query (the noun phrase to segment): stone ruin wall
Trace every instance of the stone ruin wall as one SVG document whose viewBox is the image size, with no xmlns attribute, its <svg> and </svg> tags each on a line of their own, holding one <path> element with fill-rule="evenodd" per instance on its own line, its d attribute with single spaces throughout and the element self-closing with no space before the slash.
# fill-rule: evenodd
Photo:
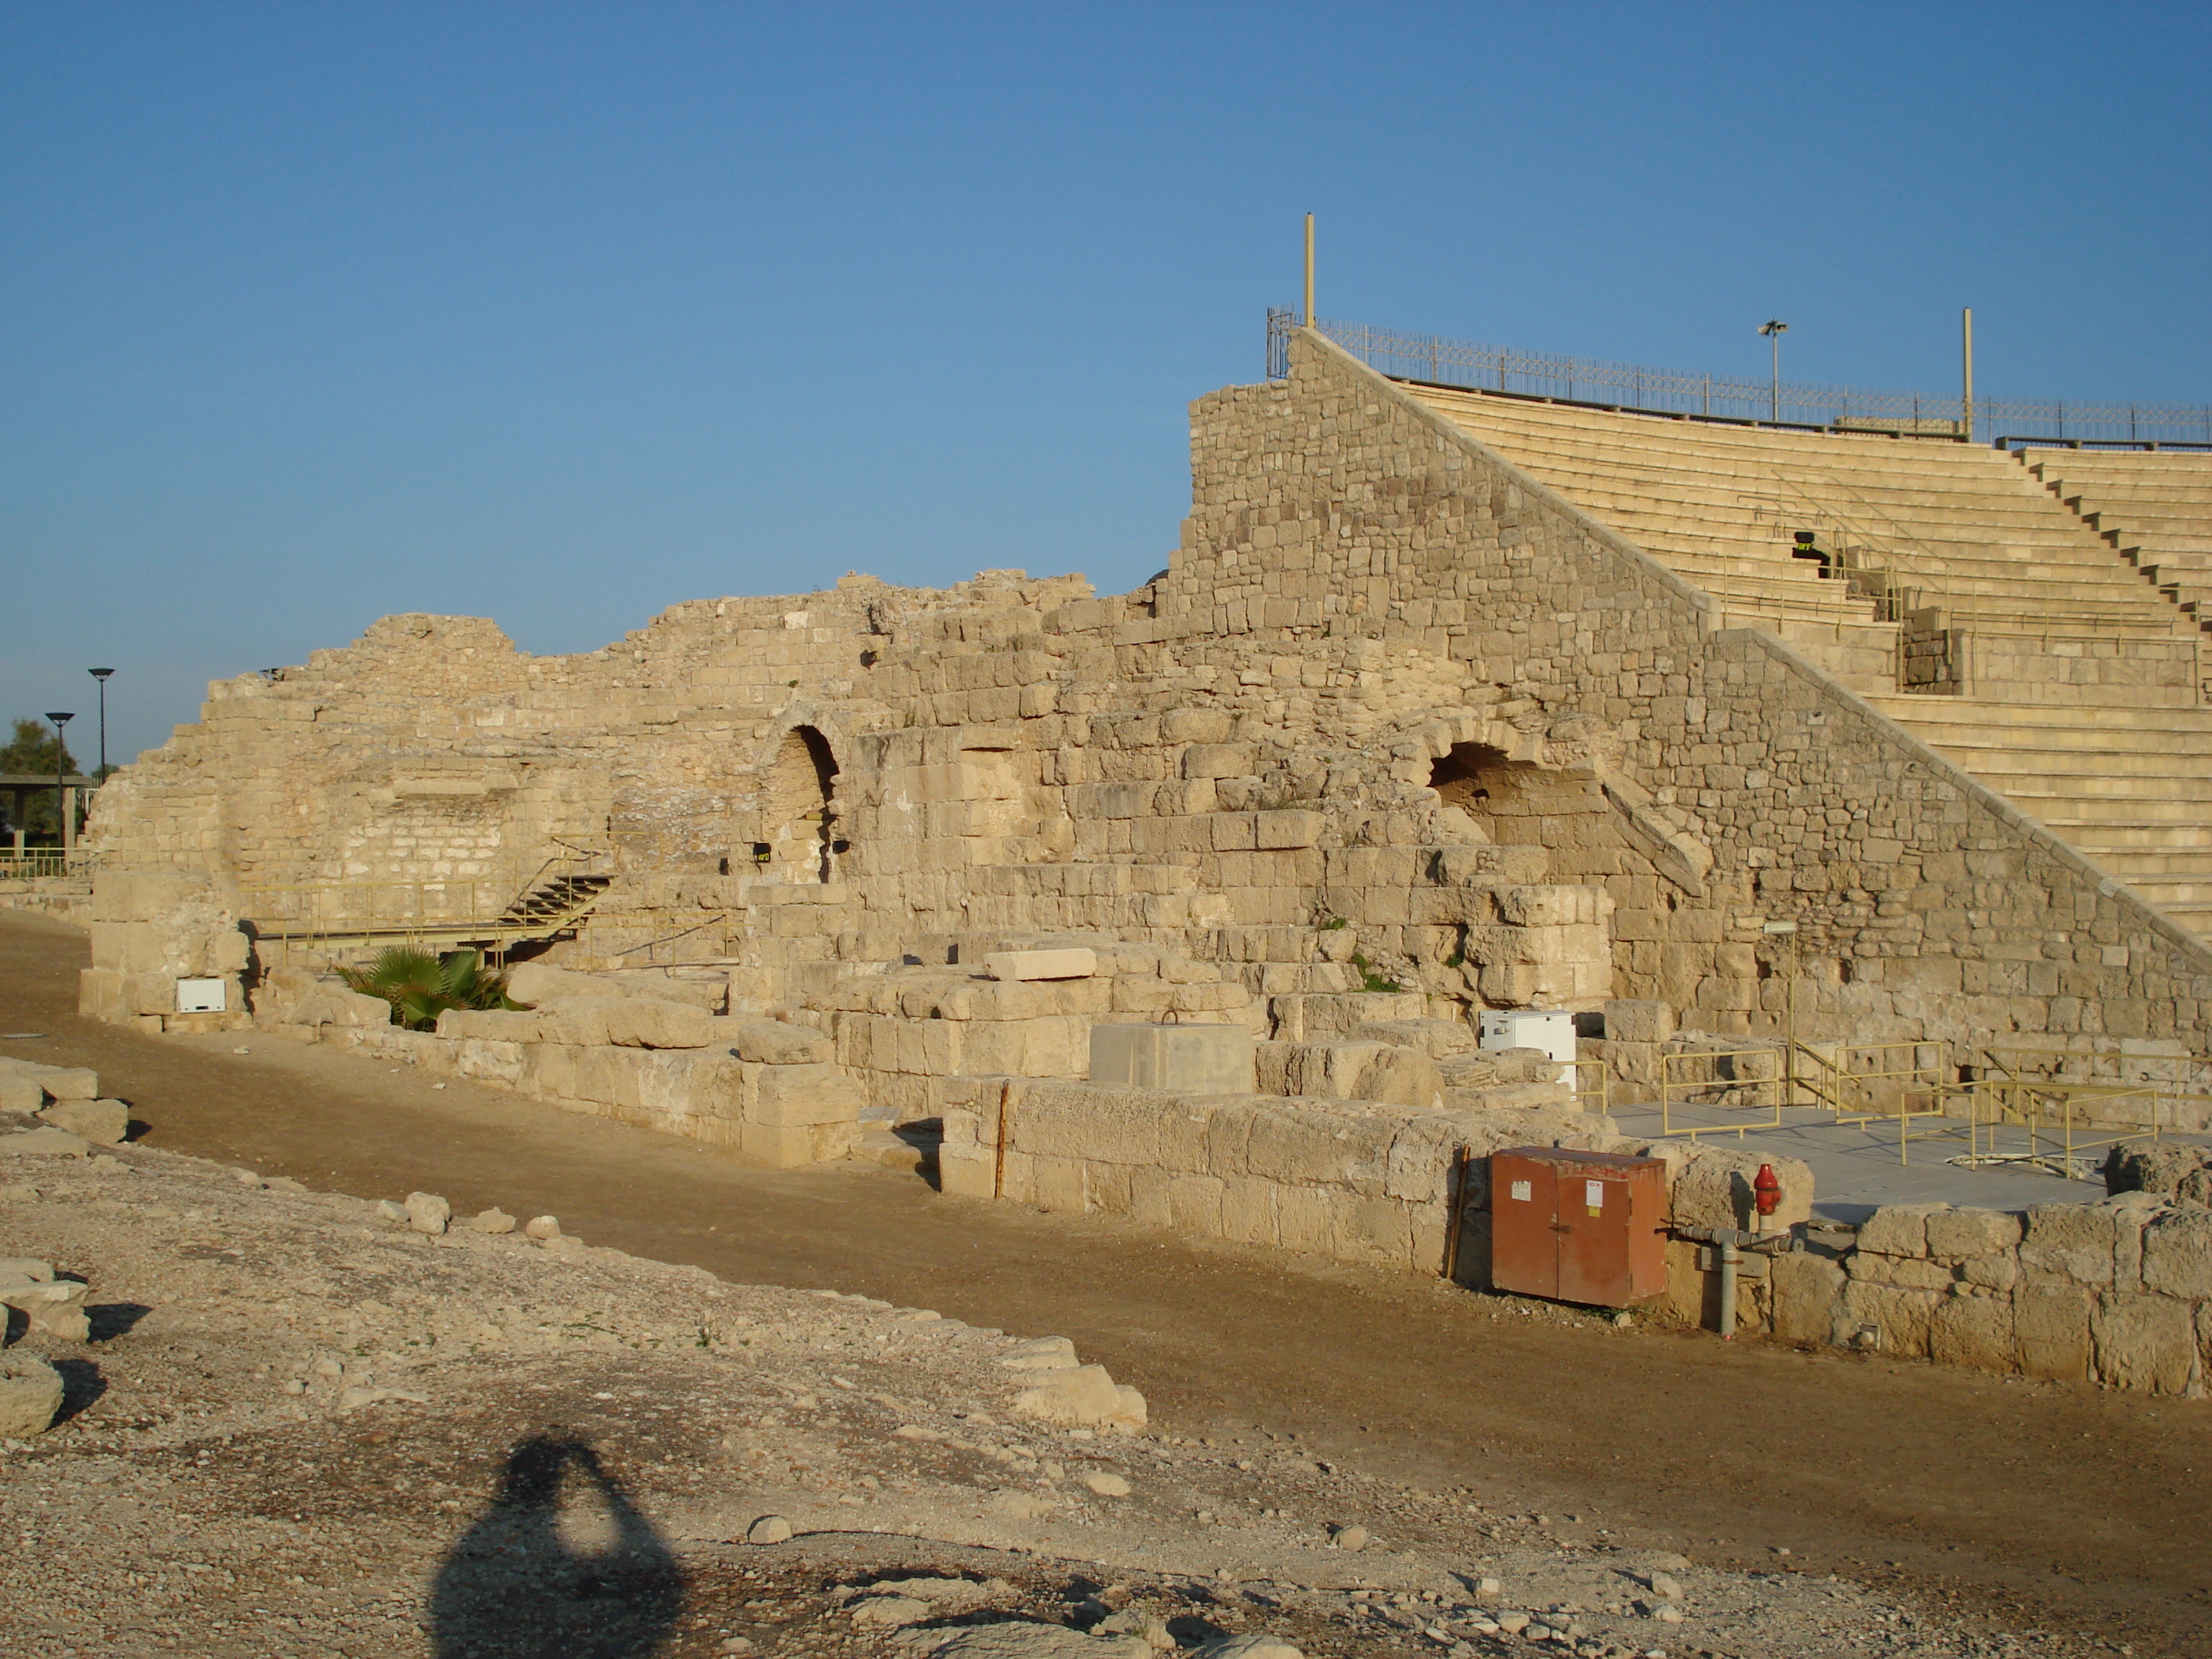
<svg viewBox="0 0 2212 1659">
<path fill-rule="evenodd" d="M 849 578 L 831 593 L 685 603 L 597 653 L 532 659 L 482 620 L 398 616 L 301 667 L 216 684 L 204 718 L 102 790 L 89 837 L 106 861 L 94 931 L 138 930 L 100 966 L 158 976 L 125 1013 L 161 995 L 160 972 L 253 973 L 221 934 L 240 886 L 510 874 L 569 845 L 614 849 L 623 878 L 565 958 L 584 966 L 731 964 L 749 1002 L 807 1004 L 854 970 L 1070 931 L 1170 945 L 1262 995 L 1340 988 L 1310 930 L 1341 919 L 1376 976 L 1466 1005 L 1600 1006 L 1609 995 L 1668 1003 L 1685 1026 L 1771 1036 L 1787 1001 L 1784 955 L 1762 923 L 1798 922 L 1800 1035 L 1974 1045 L 1993 1040 L 2201 1054 L 2212 994 L 2212 957 L 2066 848 L 1761 633 L 1713 630 L 1705 597 L 1331 345 L 1301 337 L 1285 383 L 1226 389 L 1194 404 L 1194 510 L 1169 575 L 1127 597 L 1093 598 L 1084 581 L 992 572 L 940 593 Z M 1449 848 L 1520 848 L 1485 905 L 1417 893 Z M 160 871 L 211 877 L 186 939 L 149 939 L 187 906 L 121 878 Z M 831 767 L 832 825 L 808 817 L 808 773 Z"/>
<path fill-rule="evenodd" d="M 2203 1052 L 2212 957 L 2052 838 L 1763 634 L 1715 630 L 1703 596 L 1331 346 L 1300 338 L 1286 382 L 1220 392 L 1194 404 L 1194 507 L 1170 574 L 1128 596 L 1096 598 L 1084 581 L 993 571 L 940 593 L 851 577 L 823 594 L 686 603 L 600 652 L 533 659 L 477 619 L 397 616 L 301 667 L 216 684 L 202 720 L 102 790 L 90 837 L 101 854 L 85 1006 L 111 1018 L 168 1024 L 177 976 L 216 974 L 263 992 L 272 969 L 237 925 L 268 886 L 487 877 L 586 847 L 618 875 L 587 927 L 544 957 L 726 1007 L 811 1026 L 868 1117 L 945 1119 L 946 1184 L 1052 1206 L 1121 1212 L 1194 1231 L 1434 1270 L 1448 1225 L 1443 1164 L 1506 1138 L 1616 1146 L 1610 1126 L 1540 1079 L 1503 1087 L 1464 1057 L 1468 1009 L 1536 1005 L 1606 1012 L 1615 1070 L 1645 1082 L 1674 1023 L 1755 1038 L 1778 1033 L 1786 988 L 1765 921 L 1799 923 L 1801 1036 L 1947 1043 L 2127 1044 L 2145 1061 Z M 733 1146 L 778 1137 L 768 1162 L 805 1161 L 850 1144 L 851 1109 L 812 1122 L 791 1080 L 823 1059 L 722 1061 L 577 1039 L 571 1014 L 507 1015 L 440 1036 L 331 1024 L 346 1045 Z M 1088 1031 L 1116 1021 L 1234 1024 L 1261 1039 L 1261 1095 L 1222 1101 L 1088 1086 Z M 1837 1285 L 1798 1262 L 1807 1309 L 1751 1285 L 1746 1315 L 1787 1334 L 1897 1292 L 1987 1300 L 1966 1267 L 1948 1291 L 1843 1263 Z M 1096 974 L 1041 985 L 977 980 L 984 951 L 1079 939 L 1100 947 Z M 681 1079 L 727 1071 L 759 1101 L 726 1113 Z M 1891 1340 L 1940 1358 L 1944 1321 L 1997 1317 L 1978 1304 Z M 1692 1315 L 1711 1286 L 1679 1246 L 1674 1298 Z M 1486 1212 L 1476 1195 L 1458 1260 L 1480 1276 Z M 1104 1111 L 1127 1133 L 1087 1141 L 1079 1121 Z M 1258 1127 L 1189 1137 L 1197 1121 Z"/>
<path fill-rule="evenodd" d="M 1382 650 L 1414 649 L 1511 698 L 1523 722 L 1588 732 L 1589 786 L 1571 811 L 1514 804 L 1552 855 L 1553 879 L 1601 884 L 1609 897 L 1616 995 L 1661 1000 L 1711 1032 L 1775 1033 L 1785 1010 L 1784 952 L 1760 933 L 1766 921 L 1798 922 L 1800 1034 L 1858 1041 L 1942 1041 L 1959 1059 L 1990 1041 L 2081 1049 L 2123 1046 L 2141 1056 L 2203 1054 L 2212 1006 L 2212 953 L 2040 828 L 1763 632 L 1715 629 L 1705 596 L 1330 343 L 1300 335 L 1285 382 L 1223 390 L 1193 404 L 1194 510 L 1157 604 L 1162 636 L 1292 641 L 1353 635 Z"/>
</svg>

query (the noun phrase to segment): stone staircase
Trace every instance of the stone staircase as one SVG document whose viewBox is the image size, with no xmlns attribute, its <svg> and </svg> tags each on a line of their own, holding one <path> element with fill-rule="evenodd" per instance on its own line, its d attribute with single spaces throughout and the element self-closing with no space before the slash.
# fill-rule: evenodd
<svg viewBox="0 0 2212 1659">
<path fill-rule="evenodd" d="M 2212 453 L 2027 449 L 2018 458 L 2029 473 L 2201 627 L 2212 628 Z"/>
<path fill-rule="evenodd" d="M 2184 927 L 2212 935 L 2212 710 L 2202 706 L 2198 599 L 2212 599 L 2212 458 L 2042 452 L 2027 465 L 1990 448 L 1865 435 L 1796 434 L 1615 412 L 1424 386 L 1407 390 L 1719 600 L 1728 622 L 1775 632 L 1961 768 L 1998 791 Z M 1967 696 L 1899 689 L 1900 619 L 1924 606 L 1968 637 Z M 1797 556 L 1797 532 L 1808 530 L 1828 564 Z"/>
</svg>

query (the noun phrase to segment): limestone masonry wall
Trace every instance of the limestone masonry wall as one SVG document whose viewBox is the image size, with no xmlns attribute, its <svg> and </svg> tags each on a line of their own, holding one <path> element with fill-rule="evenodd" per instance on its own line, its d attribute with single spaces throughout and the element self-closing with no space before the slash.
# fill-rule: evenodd
<svg viewBox="0 0 2212 1659">
<path fill-rule="evenodd" d="M 856 573 L 824 593 L 685 602 L 599 652 L 534 658 L 484 619 L 398 615 L 304 664 L 213 684 L 202 716 L 98 792 L 87 1012 L 150 1030 L 216 1029 L 248 1018 L 686 1134 L 775 1166 L 838 1157 L 893 1126 L 941 1118 L 947 1186 L 1052 1206 L 1097 1209 L 1224 1237 L 1424 1268 L 1442 1260 L 1449 1172 L 1482 1149 L 1528 1138 L 1596 1146 L 1612 1129 L 1553 1079 L 1475 1054 L 1474 1017 L 1488 1007 L 1571 1009 L 1623 1087 L 1644 1087 L 1668 1044 L 1778 1036 L 1794 999 L 1801 1039 L 1920 1044 L 1957 1076 L 2002 1044 L 2203 1086 L 2212 951 L 1765 632 L 1717 628 L 1710 599 L 1335 347 L 1298 336 L 1283 382 L 1219 391 L 1192 405 L 1194 505 L 1167 574 L 1129 595 L 999 569 L 942 591 L 901 589 Z M 1885 1346 L 1942 1356 L 2004 1321 L 2022 1355 L 2047 1301 L 1958 1272 L 1947 1291 L 1889 1267 L 1880 1228 L 1849 1252 L 1795 1257 L 1743 1305 L 1778 1328 L 1879 1325 Z M 422 1032 L 398 1031 L 328 975 L 402 938 L 447 947 L 494 935 L 518 905 L 558 915 L 516 951 L 530 968 L 601 976 Z M 1254 1093 L 1171 1095 L 1094 1083 L 1094 1044 L 1128 1024 L 1232 1032 Z M 2081 1318 L 2178 1330 L 2172 1285 L 2114 1282 Z M 1734 1167 L 1701 1153 L 1675 1172 L 1678 1207 Z M 1480 1194 L 1454 1249 L 1471 1273 L 1487 1261 Z M 1688 1311 L 1711 1288 L 1686 1244 L 1672 1294 Z M 222 1012 L 180 1008 L 179 981 L 215 979 Z M 1843 1276 L 1816 1314 L 1815 1260 Z"/>
</svg>

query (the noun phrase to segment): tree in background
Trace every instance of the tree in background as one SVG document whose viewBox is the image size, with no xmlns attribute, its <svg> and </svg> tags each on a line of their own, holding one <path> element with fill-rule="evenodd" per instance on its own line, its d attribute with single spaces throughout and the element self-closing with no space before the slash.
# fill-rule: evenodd
<svg viewBox="0 0 2212 1659">
<path fill-rule="evenodd" d="M 15 720 L 13 739 L 0 750 L 0 775 L 27 775 L 52 780 L 58 769 L 73 776 L 78 773 L 78 764 L 50 724 L 35 719 L 21 718 Z M 52 789 L 33 795 L 27 801 L 24 828 L 32 838 L 56 839 L 58 825 L 57 803 Z M 0 796 L 0 816 L 9 811 L 6 799 Z"/>
</svg>

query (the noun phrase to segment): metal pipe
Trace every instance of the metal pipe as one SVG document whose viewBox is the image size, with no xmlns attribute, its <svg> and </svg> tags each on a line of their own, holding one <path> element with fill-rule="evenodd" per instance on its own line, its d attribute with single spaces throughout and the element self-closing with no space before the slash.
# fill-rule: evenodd
<svg viewBox="0 0 2212 1659">
<path fill-rule="evenodd" d="M 1720 1278 L 1717 1324 L 1719 1334 L 1723 1340 L 1731 1340 L 1736 1327 L 1737 1270 L 1740 1256 L 1734 1243 L 1722 1243 L 1716 1246 Z"/>
<path fill-rule="evenodd" d="M 1725 1340 L 1732 1340 L 1735 1330 L 1738 1296 L 1738 1269 L 1744 1249 L 1771 1256 L 1789 1248 L 1795 1242 L 1790 1232 L 1750 1233 L 1734 1228 L 1689 1225 L 1673 1228 L 1675 1237 L 1714 1246 L 1716 1265 L 1720 1275 L 1717 1334 Z"/>
</svg>

